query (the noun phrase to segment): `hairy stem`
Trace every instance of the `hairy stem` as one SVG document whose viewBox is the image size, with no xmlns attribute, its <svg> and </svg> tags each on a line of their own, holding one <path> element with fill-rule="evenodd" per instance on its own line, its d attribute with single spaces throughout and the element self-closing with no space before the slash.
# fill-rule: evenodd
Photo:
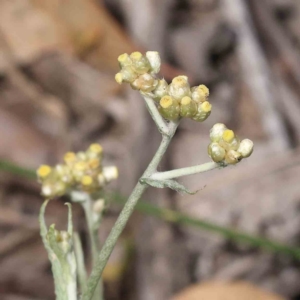
<svg viewBox="0 0 300 300">
<path fill-rule="evenodd" d="M 86 196 L 86 201 L 81 203 L 84 209 L 84 210 L 87 223 L 90 240 L 91 245 L 92 261 L 92 265 L 95 266 L 97 259 L 98 253 L 100 249 L 99 246 L 99 240 L 98 231 L 100 223 L 101 222 L 95 222 L 94 219 L 93 204 L 92 200 L 88 194 Z M 98 283 L 94 294 L 92 299 L 95 300 L 102 300 L 104 299 L 103 292 L 103 283 L 101 279 L 101 277 Z"/>
<path fill-rule="evenodd" d="M 86 288 L 82 296 L 82 300 L 88 300 L 92 299 L 95 289 L 100 279 L 105 266 L 115 246 L 118 239 L 129 219 L 138 201 L 146 189 L 148 185 L 144 185 L 138 182 L 123 208 L 107 239 L 106 240 L 98 256 L 96 263 L 93 268 L 91 275 L 87 283 Z M 169 134 L 163 136 L 161 143 L 157 151 L 149 165 L 145 171 L 141 178 L 149 177 L 156 171 L 157 167 L 166 151 L 177 128 L 178 123 L 170 123 L 170 125 L 168 128 Z"/>
<path fill-rule="evenodd" d="M 214 162 L 209 162 L 203 164 L 189 167 L 172 170 L 171 171 L 159 172 L 153 173 L 150 177 L 151 179 L 156 180 L 164 180 L 181 177 L 184 176 L 191 175 L 208 171 L 218 168 L 225 167 L 218 164 Z"/>
<path fill-rule="evenodd" d="M 86 268 L 85 270 L 84 256 L 81 241 L 78 233 L 76 232 L 74 232 L 73 239 L 74 248 L 76 260 L 77 269 L 77 273 L 79 285 L 80 287 L 80 291 L 83 291 L 83 289 L 86 283 L 87 279 Z"/>
<path fill-rule="evenodd" d="M 150 98 L 146 96 L 143 96 L 148 110 L 157 127 L 159 131 L 162 135 L 168 135 L 170 132 L 168 127 L 166 123 L 158 111 L 154 102 L 153 99 Z"/>
</svg>

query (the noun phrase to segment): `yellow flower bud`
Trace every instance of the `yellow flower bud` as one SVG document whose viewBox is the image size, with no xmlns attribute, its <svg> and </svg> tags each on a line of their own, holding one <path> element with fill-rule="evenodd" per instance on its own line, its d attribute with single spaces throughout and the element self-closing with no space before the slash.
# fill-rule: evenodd
<svg viewBox="0 0 300 300">
<path fill-rule="evenodd" d="M 130 54 L 131 61 L 132 60 L 137 60 L 135 61 L 142 59 L 143 55 L 139 52 L 137 51 Z"/>
<path fill-rule="evenodd" d="M 91 144 L 88 150 L 89 151 L 94 153 L 98 155 L 102 154 L 103 150 L 102 146 L 100 144 L 94 143 L 95 144 Z"/>
<path fill-rule="evenodd" d="M 207 101 L 203 102 L 200 106 L 202 111 L 206 113 L 210 113 L 212 108 L 212 105 Z"/>
<path fill-rule="evenodd" d="M 189 85 L 187 76 L 178 76 L 173 79 L 171 84 L 169 86 L 169 90 L 168 88 L 169 95 L 175 99 L 180 101 L 183 97 L 187 96 L 191 96 L 190 85 Z"/>
<path fill-rule="evenodd" d="M 74 166 L 74 170 L 79 171 L 85 171 L 87 169 L 87 165 L 84 161 L 81 161 L 77 162 Z"/>
<path fill-rule="evenodd" d="M 50 166 L 46 165 L 42 165 L 38 168 L 37 173 L 37 174 L 40 179 L 44 179 L 49 176 L 52 170 L 52 168 Z"/>
<path fill-rule="evenodd" d="M 198 108 L 197 113 L 191 118 L 194 120 L 198 122 L 202 122 L 206 120 L 209 116 L 211 112 L 212 106 L 208 101 L 206 101 L 202 103 L 198 103 Z"/>
<path fill-rule="evenodd" d="M 140 52 L 135 52 L 131 54 L 130 57 L 132 61 L 132 67 L 133 69 L 136 73 L 141 75 L 148 72 L 151 68 L 150 64 L 147 58 L 148 57 L 143 56 Z"/>
<path fill-rule="evenodd" d="M 86 162 L 82 161 L 80 161 L 76 163 L 75 164 L 72 168 L 72 174 L 76 182 L 80 182 L 83 176 L 84 176 L 87 169 L 87 165 Z"/>
<path fill-rule="evenodd" d="M 74 163 L 77 159 L 76 154 L 73 152 L 67 152 L 64 156 L 64 160 L 67 165 L 70 165 Z"/>
<path fill-rule="evenodd" d="M 95 158 L 93 160 L 92 158 L 89 162 L 88 160 L 88 166 L 92 169 L 96 169 L 100 167 L 100 163 L 99 159 Z"/>
<path fill-rule="evenodd" d="M 225 142 L 230 143 L 232 142 L 235 137 L 235 135 L 233 131 L 232 130 L 226 129 L 223 133 L 222 138 Z"/>
<path fill-rule="evenodd" d="M 249 139 L 245 139 L 241 141 L 238 149 L 236 150 L 243 156 L 241 157 L 246 158 L 248 157 L 252 154 L 254 146 L 253 142 Z"/>
<path fill-rule="evenodd" d="M 120 84 L 123 82 L 132 83 L 138 76 L 138 75 L 135 71 L 131 65 L 130 65 L 123 67 L 120 72 L 115 76 L 115 80 Z M 122 76 L 122 77 L 119 75 L 118 74 L 121 74 Z"/>
<path fill-rule="evenodd" d="M 240 144 L 240 142 L 239 138 L 237 138 L 232 130 L 227 129 L 223 132 L 222 137 L 219 142 L 219 143 L 226 151 L 233 150 L 237 150 Z"/>
<path fill-rule="evenodd" d="M 117 73 L 115 76 L 115 80 L 118 84 L 122 84 L 123 80 L 123 75 L 121 73 Z"/>
<path fill-rule="evenodd" d="M 158 52 L 154 51 L 150 51 L 146 52 L 146 57 L 147 57 L 151 67 L 152 73 L 155 74 L 159 73 L 161 64 L 161 60 Z"/>
<path fill-rule="evenodd" d="M 131 65 L 132 63 L 131 59 L 127 53 L 125 53 L 123 54 L 118 57 L 118 61 L 120 65 L 121 69 L 122 68 L 126 66 Z"/>
<path fill-rule="evenodd" d="M 180 102 L 180 116 L 185 117 L 191 118 L 192 117 L 197 113 L 197 106 L 196 102 L 191 99 L 190 97 L 186 96 L 182 98 Z"/>
<path fill-rule="evenodd" d="M 145 92 L 145 93 L 153 91 L 156 87 L 158 83 L 158 80 L 157 80 L 151 75 L 147 73 L 144 74 L 139 76 L 131 85 L 133 89 L 140 90 L 141 92 Z"/>
<path fill-rule="evenodd" d="M 204 85 L 200 85 L 197 87 L 193 87 L 192 90 L 192 99 L 198 103 L 206 102 L 209 95 L 209 89 Z"/>
<path fill-rule="evenodd" d="M 168 120 L 177 120 L 179 117 L 180 107 L 178 101 L 173 98 L 170 96 L 164 96 L 160 101 L 159 111 L 164 118 Z"/>
<path fill-rule="evenodd" d="M 212 142 L 219 142 L 222 137 L 224 132 L 227 128 L 225 125 L 221 123 L 217 123 L 211 128 L 210 133 L 210 138 Z"/>
<path fill-rule="evenodd" d="M 226 152 L 225 158 L 225 162 L 228 164 L 235 164 L 239 162 L 242 158 L 241 154 L 234 150 L 230 150 Z"/>
<path fill-rule="evenodd" d="M 220 162 L 224 160 L 226 154 L 224 149 L 217 143 L 216 142 L 212 142 L 209 146 L 208 149 L 208 153 L 212 160 L 216 162 Z"/>
<path fill-rule="evenodd" d="M 86 187 L 89 187 L 93 185 L 93 179 L 92 177 L 88 175 L 84 175 L 81 180 L 82 185 Z"/>
</svg>

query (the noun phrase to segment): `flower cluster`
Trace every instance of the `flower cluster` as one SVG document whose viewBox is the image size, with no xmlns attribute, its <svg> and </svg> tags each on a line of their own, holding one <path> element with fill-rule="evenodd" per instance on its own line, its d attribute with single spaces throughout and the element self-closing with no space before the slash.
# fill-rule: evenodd
<svg viewBox="0 0 300 300">
<path fill-rule="evenodd" d="M 164 79 L 157 79 L 155 75 L 159 72 L 161 62 L 158 52 L 148 51 L 145 56 L 138 52 L 134 52 L 129 55 L 125 53 L 119 56 L 118 60 L 120 65 L 121 71 L 115 75 L 116 81 L 120 84 L 124 82 L 130 83 L 132 88 L 138 90 L 144 95 L 152 98 L 157 103 L 160 113 L 165 119 L 174 121 L 182 117 L 187 117 L 199 122 L 205 121 L 210 114 L 212 106 L 208 101 L 209 91 L 205 85 L 196 86 L 191 88 L 186 76 L 176 76 L 169 85 Z"/>
<path fill-rule="evenodd" d="M 63 195 L 72 190 L 84 191 L 90 193 L 94 192 L 102 188 L 105 184 L 118 177 L 118 169 L 114 166 L 102 167 L 102 160 L 103 148 L 98 144 L 91 144 L 87 151 L 75 153 L 73 152 L 69 152 L 64 155 L 64 164 L 59 164 L 54 167 L 53 168 L 47 165 L 41 165 L 37 171 L 37 174 L 39 181 L 42 185 L 42 195 L 48 198 L 52 198 Z"/>
<path fill-rule="evenodd" d="M 211 128 L 210 133 L 210 138 L 211 142 L 208 147 L 208 153 L 212 160 L 218 163 L 229 164 L 236 164 L 244 158 L 248 157 L 252 154 L 253 150 L 253 143 L 251 140 L 247 139 L 240 141 L 238 137 L 234 133 L 233 131 L 228 129 L 224 124 L 218 123 Z"/>
<path fill-rule="evenodd" d="M 202 122 L 207 119 L 211 112 L 212 105 L 207 101 L 209 94 L 209 90 L 205 85 L 201 85 L 191 88 L 188 82 L 188 78 L 185 76 L 176 76 L 172 81 L 170 85 L 168 85 L 163 96 L 160 99 L 156 96 L 158 91 L 154 90 L 153 93 L 156 97 L 154 98 L 155 100 L 159 99 L 159 110 L 161 114 L 165 119 L 170 120 L 176 120 L 181 117 L 186 117 L 194 120 L 200 122 Z M 165 82 L 159 84 L 167 84 L 164 80 L 160 80 Z M 162 95 L 161 91 L 159 94 Z"/>
<path fill-rule="evenodd" d="M 146 93 L 152 92 L 158 84 L 158 80 L 154 77 L 160 70 L 160 66 L 161 62 L 158 52 L 148 51 L 145 56 L 138 52 L 134 52 L 129 55 L 127 53 L 123 54 L 118 57 L 118 61 L 121 69 L 121 71 L 115 75 L 115 80 L 120 84 L 123 82 L 130 83 L 131 87 L 136 90 Z"/>
</svg>

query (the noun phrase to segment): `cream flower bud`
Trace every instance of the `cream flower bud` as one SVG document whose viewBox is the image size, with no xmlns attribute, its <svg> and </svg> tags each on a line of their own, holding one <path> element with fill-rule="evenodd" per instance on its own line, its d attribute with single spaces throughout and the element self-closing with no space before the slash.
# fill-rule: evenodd
<svg viewBox="0 0 300 300">
<path fill-rule="evenodd" d="M 51 181 L 42 185 L 42 189 L 41 191 L 43 196 L 48 198 L 52 198 L 63 195 L 66 191 L 67 187 L 64 182 L 58 181 Z"/>
<path fill-rule="evenodd" d="M 158 102 L 159 102 L 161 98 L 167 95 L 168 91 L 168 84 L 163 78 L 162 80 L 158 80 L 158 83 L 154 91 L 152 92 L 154 96 L 153 99 Z"/>
<path fill-rule="evenodd" d="M 224 132 L 227 128 L 225 125 L 221 123 L 217 123 L 211 128 L 210 133 L 210 138 L 212 142 L 219 142 L 222 137 Z"/>
<path fill-rule="evenodd" d="M 151 75 L 147 73 L 144 74 L 139 76 L 131 85 L 133 89 L 139 90 L 146 93 L 149 92 L 153 91 L 156 87 L 158 83 L 158 81 Z"/>
<path fill-rule="evenodd" d="M 104 176 L 103 173 L 99 173 L 97 177 L 98 183 L 100 187 L 103 187 L 105 185 L 106 181 Z"/>
<path fill-rule="evenodd" d="M 49 198 L 53 195 L 53 189 L 51 185 L 50 184 L 46 184 L 42 186 L 41 193 L 44 197 Z"/>
<path fill-rule="evenodd" d="M 234 150 L 230 150 L 226 152 L 225 158 L 225 162 L 228 164 L 235 164 L 239 162 L 242 158 L 241 154 L 238 152 Z"/>
<path fill-rule="evenodd" d="M 161 61 L 159 53 L 155 51 L 150 51 L 146 52 L 146 57 L 147 57 L 151 67 L 152 73 L 156 74 L 159 73 L 161 64 Z"/>
<path fill-rule="evenodd" d="M 197 112 L 197 103 L 190 98 L 191 97 L 186 96 L 182 98 L 180 102 L 180 116 L 184 117 L 188 117 L 189 118 L 194 116 Z"/>
<path fill-rule="evenodd" d="M 69 152 L 64 155 L 64 164 L 59 164 L 52 168 L 46 165 L 42 165 L 37 171 L 39 181 L 42 185 L 41 190 L 43 196 L 49 198 L 57 197 L 67 193 L 69 191 L 84 191 L 90 193 L 92 193 L 102 188 L 107 183 L 117 177 L 117 169 L 113 167 L 102 168 L 102 159 L 103 149 L 101 145 L 95 143 L 90 145 L 87 151 L 75 153 Z"/>
<path fill-rule="evenodd" d="M 173 79 L 171 84 L 169 86 L 169 90 L 168 88 L 169 95 L 175 99 L 180 101 L 183 97 L 187 96 L 191 96 L 190 85 L 189 85 L 187 76 L 178 76 Z"/>
<path fill-rule="evenodd" d="M 122 84 L 123 80 L 123 76 L 120 72 L 115 75 L 115 80 L 118 84 Z"/>
<path fill-rule="evenodd" d="M 115 77 L 116 81 L 120 84 L 123 82 L 131 83 L 136 79 L 138 75 L 135 71 L 131 65 L 127 66 L 126 66 L 121 69 L 120 73 L 119 72 Z M 118 74 L 121 74 L 123 76 L 119 78 L 117 77 L 119 76 Z"/>
<path fill-rule="evenodd" d="M 238 147 L 239 149 L 240 142 L 239 138 L 235 137 L 231 142 L 225 142 L 225 141 L 221 139 L 219 142 L 219 143 L 226 151 L 233 150 L 237 151 Z"/>
<path fill-rule="evenodd" d="M 208 148 L 208 153 L 212 160 L 216 162 L 220 162 L 224 160 L 225 156 L 225 151 L 218 143 L 214 142 L 210 144 Z"/>
<path fill-rule="evenodd" d="M 71 165 L 75 163 L 77 159 L 76 154 L 73 152 L 67 152 L 64 156 L 64 160 L 67 165 Z"/>
<path fill-rule="evenodd" d="M 131 65 L 133 69 L 136 73 L 141 75 L 142 74 L 147 73 L 151 68 L 150 64 L 147 58 L 148 57 L 143 56 L 140 52 L 133 52 L 130 56 L 132 63 L 132 65 Z"/>
<path fill-rule="evenodd" d="M 130 56 L 126 53 L 123 54 L 118 57 L 118 61 L 121 68 L 122 68 L 126 66 L 131 65 L 132 63 Z"/>
<path fill-rule="evenodd" d="M 209 116 L 211 113 L 212 105 L 207 101 L 206 101 L 202 103 L 198 103 L 198 107 L 197 112 L 192 118 L 194 120 L 198 122 L 202 122 L 206 120 Z"/>
<path fill-rule="evenodd" d="M 252 154 L 254 146 L 253 142 L 249 139 L 245 139 L 241 141 L 239 146 L 237 150 L 242 156 L 243 158 L 247 158 L 248 157 Z"/>
<path fill-rule="evenodd" d="M 110 182 L 111 181 L 118 178 L 118 171 L 117 167 L 113 166 L 107 166 L 109 167 L 104 167 L 103 170 L 103 175 L 105 179 L 106 182 Z"/>
<path fill-rule="evenodd" d="M 82 160 L 83 161 L 87 159 L 87 155 L 86 152 L 81 151 L 76 154 L 76 155 L 78 159 L 78 160 Z"/>
<path fill-rule="evenodd" d="M 164 96 L 160 101 L 160 105 L 158 109 L 163 117 L 168 120 L 176 120 L 179 118 L 179 114 L 180 110 L 179 102 L 170 96 Z"/>
<path fill-rule="evenodd" d="M 67 184 L 71 183 L 73 179 L 73 177 L 69 166 L 65 165 L 58 164 L 60 165 L 56 165 L 55 169 L 57 173 L 58 178 L 63 182 Z"/>
<path fill-rule="evenodd" d="M 92 144 L 91 144 L 85 154 L 85 158 L 82 160 L 93 159 L 101 159 L 103 155 L 103 148 L 100 144 L 96 143 Z"/>
<path fill-rule="evenodd" d="M 56 183 L 55 181 L 54 187 L 55 195 L 53 196 L 60 196 L 65 194 L 67 189 L 67 185 L 63 182 L 61 181 L 57 181 Z"/>
<path fill-rule="evenodd" d="M 206 102 L 209 95 L 209 89 L 204 85 L 200 85 L 196 87 L 193 87 L 192 90 L 192 99 L 198 103 Z"/>
</svg>

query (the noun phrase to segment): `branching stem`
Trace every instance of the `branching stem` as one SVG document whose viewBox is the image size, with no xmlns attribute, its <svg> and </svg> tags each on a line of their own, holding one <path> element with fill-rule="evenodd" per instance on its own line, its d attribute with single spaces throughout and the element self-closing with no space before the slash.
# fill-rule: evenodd
<svg viewBox="0 0 300 300">
<path fill-rule="evenodd" d="M 117 241 L 129 219 L 139 199 L 147 188 L 147 186 L 138 182 L 123 208 L 107 239 L 106 240 L 98 256 L 96 263 L 94 264 L 92 272 L 89 278 L 85 289 L 82 296 L 82 300 L 91 300 L 98 283 L 100 279 L 105 266 L 115 246 Z M 147 98 L 145 103 L 152 102 L 153 105 L 148 105 L 148 108 L 159 130 L 163 135 L 161 143 L 156 153 L 141 178 L 148 177 L 155 173 L 160 162 L 170 143 L 172 138 L 175 133 L 179 123 L 171 122 L 168 127 L 160 115 L 152 99 Z"/>
<path fill-rule="evenodd" d="M 90 194 L 86 194 L 86 201 L 81 203 L 84 209 L 88 228 L 88 229 L 91 245 L 92 259 L 92 263 L 93 267 L 96 264 L 97 260 L 98 253 L 100 249 L 99 246 L 99 239 L 98 232 L 100 223 L 95 224 L 94 219 L 94 214 L 92 204 L 93 206 L 93 202 L 89 195 Z M 95 292 L 92 298 L 94 300 L 102 300 L 104 299 L 103 292 L 103 283 L 101 279 L 100 277 Z"/>
<path fill-rule="evenodd" d="M 154 102 L 153 99 L 150 98 L 146 96 L 143 96 L 148 110 L 157 127 L 159 131 L 163 136 L 165 135 L 169 135 L 170 133 L 170 131 L 166 123 L 163 118 L 158 111 Z"/>
<path fill-rule="evenodd" d="M 171 171 L 159 172 L 153 173 L 150 177 L 150 179 L 157 180 L 164 180 L 181 177 L 184 176 L 191 175 L 208 171 L 212 170 L 216 168 L 220 168 L 223 167 L 214 162 L 209 162 L 203 164 L 189 167 L 172 170 Z"/>
</svg>

